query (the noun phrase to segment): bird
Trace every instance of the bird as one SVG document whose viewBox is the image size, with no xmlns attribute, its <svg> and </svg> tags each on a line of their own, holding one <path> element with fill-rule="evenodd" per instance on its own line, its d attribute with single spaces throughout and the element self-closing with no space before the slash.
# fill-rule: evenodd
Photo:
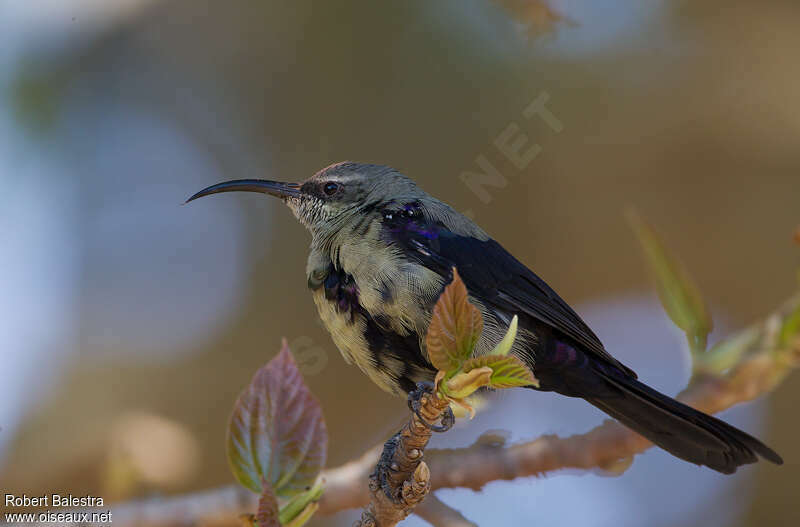
<svg viewBox="0 0 800 527">
<path fill-rule="evenodd" d="M 389 166 L 345 161 L 328 166 L 300 184 L 258 179 L 240 179 L 212 185 L 191 196 L 186 203 L 207 195 L 238 191 L 262 193 L 281 199 L 312 235 L 306 270 L 307 284 L 321 319 L 347 363 L 354 364 L 382 389 L 397 395 L 409 395 L 419 384 L 432 381 L 436 373 L 425 350 L 425 337 L 437 299 L 453 278 L 454 267 L 464 282 L 471 302 L 481 311 L 485 328 L 475 348 L 474 355 L 488 354 L 500 341 L 514 316 L 518 318 L 518 334 L 511 350 L 534 374 L 539 384 L 530 388 L 583 399 L 678 458 L 728 475 L 761 457 L 775 464 L 783 464 L 780 456 L 759 440 L 719 419 L 699 411 L 652 388 L 637 379 L 637 374 L 612 356 L 585 322 L 550 286 L 472 221 L 444 202 L 429 195 L 411 179 Z"/>
</svg>

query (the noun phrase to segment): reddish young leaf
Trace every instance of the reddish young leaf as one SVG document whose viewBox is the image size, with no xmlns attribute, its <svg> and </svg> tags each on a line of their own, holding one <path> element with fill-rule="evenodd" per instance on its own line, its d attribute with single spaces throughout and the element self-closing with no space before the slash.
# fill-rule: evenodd
<svg viewBox="0 0 800 527">
<path fill-rule="evenodd" d="M 438 370 L 451 371 L 458 368 L 464 360 L 470 357 L 483 329 L 483 319 L 480 311 L 470 302 L 467 290 L 456 269 L 453 268 L 453 281 L 447 286 L 435 305 L 431 321 L 426 338 L 426 346 L 430 361 Z"/>
<path fill-rule="evenodd" d="M 313 485 L 325 462 L 327 451 L 327 431 L 320 405 L 305 384 L 285 341 L 279 354 L 256 373 L 251 383 L 238 398 L 229 424 L 227 446 L 229 462 L 236 478 L 244 486 L 258 493 L 262 492 L 262 480 L 271 487 L 279 497 L 292 497 Z"/>
<path fill-rule="evenodd" d="M 256 520 L 258 527 L 281 527 L 279 516 L 279 506 L 276 497 L 271 488 L 268 484 L 262 484 L 263 489 L 258 502 L 258 510 L 256 516 Z"/>
</svg>

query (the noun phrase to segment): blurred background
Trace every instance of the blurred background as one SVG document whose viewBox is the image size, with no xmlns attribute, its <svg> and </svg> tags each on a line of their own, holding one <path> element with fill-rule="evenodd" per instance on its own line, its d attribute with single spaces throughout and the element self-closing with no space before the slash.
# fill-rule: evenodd
<svg viewBox="0 0 800 527">
<path fill-rule="evenodd" d="M 4 492 L 93 494 L 112 501 L 193 491 L 232 483 L 223 448 L 228 416 L 237 394 L 287 337 L 312 389 L 322 401 L 330 432 L 329 466 L 339 465 L 388 436 L 405 414 L 405 402 L 383 393 L 341 359 L 317 317 L 305 284 L 306 232 L 279 202 L 257 195 L 228 194 L 181 206 L 186 197 L 206 186 L 227 179 L 261 177 L 299 181 L 332 162 L 348 159 L 392 165 L 473 218 L 577 308 L 610 350 L 651 384 L 673 395 L 685 386 L 690 371 L 685 340 L 662 312 L 623 211 L 632 205 L 657 228 L 693 274 L 715 315 L 714 341 L 766 314 L 796 290 L 800 250 L 791 239 L 800 218 L 800 5 L 794 1 L 448 0 L 435 2 L 123 0 L 0 0 L 0 355 L 0 487 Z M 787 460 L 783 468 L 761 463 L 727 478 L 650 450 L 620 478 L 567 473 L 488 486 L 483 493 L 451 489 L 438 495 L 480 525 L 693 526 L 797 525 L 800 425 L 795 415 L 800 383 L 794 376 L 768 398 L 730 410 L 722 416 L 765 440 Z M 545 434 L 585 432 L 605 417 L 581 401 L 522 391 L 501 396 L 495 412 L 483 414 L 447 437 L 445 444 L 467 443 L 489 428 L 507 430 L 513 442 Z M 509 129 L 537 146 L 526 163 L 510 163 L 494 142 Z M 488 161 L 502 176 L 495 185 L 477 187 L 462 176 Z M 355 512 L 316 519 L 314 525 L 351 525 Z M 554 120 L 522 113 L 535 100 L 544 101 Z"/>
</svg>

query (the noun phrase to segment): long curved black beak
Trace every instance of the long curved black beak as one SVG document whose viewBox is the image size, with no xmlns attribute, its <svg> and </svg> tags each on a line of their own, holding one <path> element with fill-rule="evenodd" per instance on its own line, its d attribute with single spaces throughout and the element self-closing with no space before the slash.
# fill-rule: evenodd
<svg viewBox="0 0 800 527">
<path fill-rule="evenodd" d="M 213 194 L 238 191 L 264 193 L 283 199 L 297 197 L 301 196 L 300 185 L 296 183 L 288 183 L 265 180 L 249 179 L 242 179 L 225 182 L 210 186 L 198 192 L 190 197 L 185 203 L 188 203 L 196 199 Z"/>
</svg>

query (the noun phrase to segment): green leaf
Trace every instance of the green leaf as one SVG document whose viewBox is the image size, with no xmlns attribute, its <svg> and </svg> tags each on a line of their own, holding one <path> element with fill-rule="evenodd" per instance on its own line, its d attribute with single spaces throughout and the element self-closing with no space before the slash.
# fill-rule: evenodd
<svg viewBox="0 0 800 527">
<path fill-rule="evenodd" d="M 655 279 L 659 297 L 663 307 L 673 323 L 685 332 L 692 352 L 696 354 L 705 350 L 707 345 L 707 337 L 713 327 L 712 320 L 700 293 L 683 265 L 671 255 L 655 231 L 631 210 L 627 215 L 628 219 L 638 238 Z"/>
<path fill-rule="evenodd" d="M 434 307 L 431 321 L 426 338 L 426 347 L 431 362 L 438 370 L 450 372 L 458 369 L 465 360 L 470 357 L 483 329 L 483 319 L 480 311 L 470 302 L 467 290 L 456 269 L 453 268 L 453 281 L 447 286 Z"/>
<path fill-rule="evenodd" d="M 723 373 L 740 362 L 744 354 L 753 347 L 761 336 L 760 331 L 754 327 L 750 327 L 743 330 L 719 342 L 706 352 L 697 356 L 693 362 L 693 373 L 713 373 L 718 375 Z"/>
<path fill-rule="evenodd" d="M 459 372 L 443 384 L 445 388 L 444 393 L 449 399 L 463 399 L 471 395 L 480 388 L 490 384 L 492 372 L 491 368 L 485 367 L 473 368 L 468 372 Z"/>
<path fill-rule="evenodd" d="M 267 484 L 263 484 L 261 495 L 258 502 L 258 510 L 256 516 L 256 524 L 260 527 L 281 527 L 281 523 L 279 520 L 278 503 L 275 495 L 271 487 Z"/>
<path fill-rule="evenodd" d="M 515 314 L 504 337 L 491 353 L 493 355 L 508 355 L 513 346 L 517 334 L 518 322 L 518 316 Z"/>
<path fill-rule="evenodd" d="M 800 336 L 800 303 L 795 306 L 794 310 L 785 317 L 784 321 L 779 334 L 778 341 L 779 347 L 784 347 L 790 344 L 792 341 Z"/>
<path fill-rule="evenodd" d="M 517 357 L 513 355 L 485 355 L 469 359 L 463 365 L 463 369 L 464 373 L 468 373 L 473 370 L 487 367 L 492 370 L 488 386 L 495 389 L 530 386 L 538 387 L 539 383 L 529 368 Z"/>
<path fill-rule="evenodd" d="M 227 448 L 229 462 L 236 479 L 244 486 L 258 493 L 263 492 L 262 480 L 273 489 L 277 496 L 290 498 L 304 492 L 314 485 L 324 465 L 327 452 L 327 432 L 320 405 L 307 388 L 284 339 L 282 351 L 265 366 L 258 370 L 249 386 L 245 389 L 236 402 L 228 429 Z"/>
<path fill-rule="evenodd" d="M 322 480 L 319 477 L 314 486 L 307 491 L 292 498 L 285 506 L 280 509 L 279 518 L 281 525 L 287 526 L 296 524 L 292 523 L 303 517 L 310 509 L 317 510 L 313 507 L 320 498 L 323 492 Z M 301 525 L 311 517 L 309 516 L 302 522 L 297 525 Z"/>
<path fill-rule="evenodd" d="M 319 504 L 315 502 L 311 503 L 304 509 L 292 520 L 285 524 L 285 527 L 301 527 L 307 523 L 316 512 L 319 508 Z"/>
</svg>

